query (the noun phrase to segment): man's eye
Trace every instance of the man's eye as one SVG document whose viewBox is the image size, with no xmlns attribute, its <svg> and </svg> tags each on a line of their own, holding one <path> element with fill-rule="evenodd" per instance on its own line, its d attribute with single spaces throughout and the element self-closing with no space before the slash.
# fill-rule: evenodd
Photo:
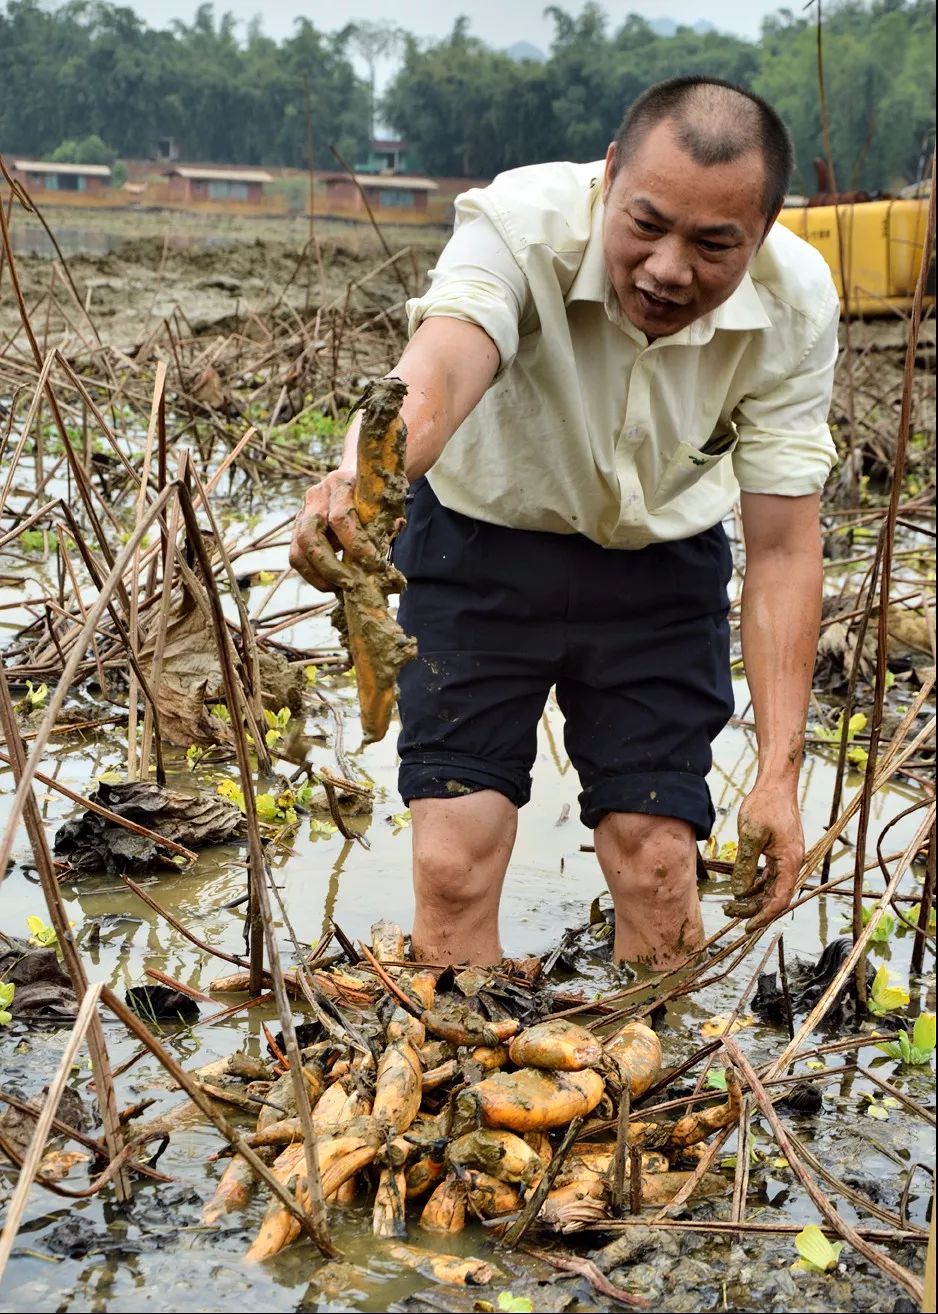
<svg viewBox="0 0 938 1314">
<path fill-rule="evenodd" d="M 700 247 L 708 253 L 715 254 L 720 254 L 729 251 L 731 247 L 724 244 L 704 240 L 699 243 Z"/>
<path fill-rule="evenodd" d="M 654 223 L 637 218 L 633 218 L 636 226 L 641 232 L 651 234 L 659 233 L 660 229 Z"/>
</svg>

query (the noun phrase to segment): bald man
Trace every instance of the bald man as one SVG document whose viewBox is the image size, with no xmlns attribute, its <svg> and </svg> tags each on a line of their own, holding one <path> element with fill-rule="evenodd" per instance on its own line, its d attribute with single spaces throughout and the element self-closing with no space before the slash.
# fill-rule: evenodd
<svg viewBox="0 0 938 1314">
<path fill-rule="evenodd" d="M 521 806 L 528 801 L 538 722 L 551 686 L 565 717 L 565 745 L 581 781 L 580 807 L 615 905 L 615 958 L 666 969 L 701 947 L 703 932 L 695 878 L 695 842 L 708 836 L 715 816 L 706 782 L 712 742 L 733 711 L 727 612 L 731 558 L 721 522 L 738 500 L 747 545 L 741 637 L 757 727 L 759 776 L 739 811 L 739 852 L 731 911 L 762 927 L 789 906 L 804 853 L 797 787 L 819 621 L 821 582 L 819 495 L 836 454 L 826 422 L 837 350 L 838 298 L 827 266 L 809 246 L 775 223 L 793 169 L 790 138 L 776 112 L 757 96 L 720 80 L 693 77 L 658 84 L 632 104 L 602 163 L 548 164 L 513 170 L 457 198 L 455 230 L 422 297 L 408 303 L 409 343 L 392 373 L 406 381 L 408 518 L 393 555 L 407 582 L 398 617 L 417 640 L 418 656 L 400 675 L 400 791 L 413 816 L 414 952 L 430 962 L 493 963 L 501 956 L 497 912 Z M 315 586 L 335 587 L 336 551 L 358 551 L 354 509 L 356 421 L 339 468 L 310 490 L 298 518 L 290 562 Z"/>
</svg>

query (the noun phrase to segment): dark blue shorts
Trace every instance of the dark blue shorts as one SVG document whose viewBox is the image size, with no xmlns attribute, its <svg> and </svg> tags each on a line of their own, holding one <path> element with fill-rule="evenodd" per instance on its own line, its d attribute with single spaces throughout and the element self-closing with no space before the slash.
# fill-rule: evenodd
<svg viewBox="0 0 938 1314">
<path fill-rule="evenodd" d="M 410 491 L 407 524 L 394 546 L 393 560 L 408 580 L 398 613 L 402 626 L 417 639 L 419 655 L 400 674 L 399 790 L 405 802 L 493 788 L 519 807 L 529 800 L 538 724 L 552 685 L 565 718 L 565 746 L 581 782 L 580 806 L 583 824 L 593 828 L 609 811 L 670 816 L 690 822 L 700 839 L 708 837 L 715 816 L 705 778 L 711 766 L 711 743 L 735 710 L 729 663 L 728 597 L 731 557 L 724 530 L 718 525 L 693 537 L 634 550 L 605 549 L 583 536 L 510 529 L 469 518 L 443 507 L 424 478 Z"/>
</svg>

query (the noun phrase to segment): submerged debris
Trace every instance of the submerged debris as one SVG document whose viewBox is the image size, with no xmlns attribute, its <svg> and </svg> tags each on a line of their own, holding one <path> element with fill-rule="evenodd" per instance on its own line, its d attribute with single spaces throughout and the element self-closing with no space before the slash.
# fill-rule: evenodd
<svg viewBox="0 0 938 1314">
<path fill-rule="evenodd" d="M 77 1001 L 67 973 L 52 947 L 35 947 L 28 942 L 0 931 L 0 981 L 16 987 L 6 1008 L 13 1018 L 71 1020 L 77 1011 Z"/>
<path fill-rule="evenodd" d="M 243 832 L 243 820 L 239 809 L 215 793 L 199 789 L 188 792 L 169 789 L 150 782 L 100 784 L 90 800 L 182 846 L 197 848 L 233 840 Z M 175 867 L 174 854 L 149 837 L 137 834 L 89 810 L 76 819 L 64 823 L 55 834 L 54 851 L 66 859 L 74 872 L 138 873 Z"/>
<path fill-rule="evenodd" d="M 852 947 L 852 941 L 847 937 L 840 937 L 827 945 L 818 960 L 811 962 L 796 957 L 787 970 L 791 1009 L 797 1012 L 806 1012 L 816 1004 L 837 974 Z M 751 1002 L 754 1012 L 765 1020 L 774 1024 L 784 1023 L 787 1015 L 785 996 L 775 971 L 759 975 L 756 993 Z M 854 983 L 851 976 L 842 986 L 827 1015 L 826 1025 L 841 1027 L 867 1017 L 865 1010 L 858 1010 Z M 868 963 L 867 968 L 868 983 L 872 983 L 874 972 Z"/>
</svg>

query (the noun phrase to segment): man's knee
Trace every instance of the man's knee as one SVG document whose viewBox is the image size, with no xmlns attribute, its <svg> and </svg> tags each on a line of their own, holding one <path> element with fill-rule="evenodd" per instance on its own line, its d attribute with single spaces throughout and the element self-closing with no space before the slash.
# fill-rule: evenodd
<svg viewBox="0 0 938 1314">
<path fill-rule="evenodd" d="M 448 800 L 423 800 L 411 805 L 414 821 L 413 844 L 413 872 L 416 891 L 423 901 L 456 916 L 497 895 L 509 860 L 514 836 L 516 811 L 498 796 L 493 796 L 490 806 L 480 795 L 473 795 L 455 805 Z"/>
<path fill-rule="evenodd" d="M 609 812 L 596 829 L 597 851 L 608 879 L 614 884 L 615 890 L 636 897 L 652 897 L 660 901 L 683 897 L 696 882 L 695 841 L 694 831 L 690 824 L 676 818 Z"/>
<path fill-rule="evenodd" d="M 468 854 L 457 846 L 429 843 L 415 848 L 413 874 L 415 887 L 419 897 L 426 903 L 458 916 L 473 906 L 485 895 L 490 879 L 484 869 L 473 865 Z"/>
</svg>

